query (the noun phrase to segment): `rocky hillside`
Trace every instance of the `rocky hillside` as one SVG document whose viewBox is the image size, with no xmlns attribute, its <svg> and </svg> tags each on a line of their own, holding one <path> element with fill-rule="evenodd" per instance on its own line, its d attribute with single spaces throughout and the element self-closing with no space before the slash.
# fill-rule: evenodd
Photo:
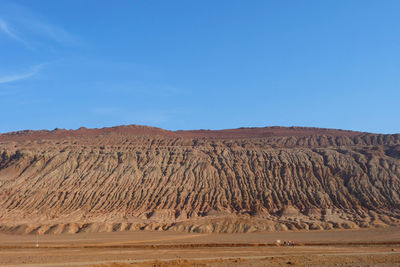
<svg viewBox="0 0 400 267">
<path fill-rule="evenodd" d="M 229 130 L 168 131 L 157 128 L 138 126 L 122 126 L 114 128 L 41 131 L 21 131 L 0 135 L 0 231 L 11 233 L 66 233 L 133 230 L 142 229 L 200 232 L 243 232 L 265 230 L 327 229 L 338 228 L 381 227 L 400 224 L 400 134 L 386 135 L 327 129 L 291 127 L 244 128 Z"/>
</svg>

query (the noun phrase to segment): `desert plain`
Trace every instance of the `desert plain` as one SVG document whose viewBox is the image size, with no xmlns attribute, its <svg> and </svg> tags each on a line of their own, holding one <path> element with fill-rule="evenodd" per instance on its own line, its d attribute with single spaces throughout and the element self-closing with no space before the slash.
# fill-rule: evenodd
<svg viewBox="0 0 400 267">
<path fill-rule="evenodd" d="M 36 235 L 22 235 L 0 234 L 0 266 L 27 266 L 31 267 L 44 266 L 172 266 L 322 266 L 400 266 L 400 227 L 351 230 L 330 230 L 270 232 L 244 233 L 191 233 L 156 231 L 142 231 L 91 233 L 48 235 L 39 235 L 39 247 L 35 247 L 37 243 Z M 295 241 L 295 247 L 283 246 L 283 241 Z M 281 240 L 281 245 L 277 246 L 277 240 Z"/>
</svg>

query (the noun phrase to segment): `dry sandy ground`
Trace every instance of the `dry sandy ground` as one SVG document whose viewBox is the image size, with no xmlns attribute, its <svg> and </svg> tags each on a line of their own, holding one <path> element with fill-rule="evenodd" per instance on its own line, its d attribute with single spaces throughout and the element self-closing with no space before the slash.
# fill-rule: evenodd
<svg viewBox="0 0 400 267">
<path fill-rule="evenodd" d="M 32 235 L 26 236 L 0 234 L 0 266 L 90 266 L 106 267 L 129 266 L 286 266 L 290 265 L 307 266 L 400 266 L 400 227 L 378 229 L 327 231 L 257 233 L 239 234 L 192 234 L 172 232 L 148 232 L 144 231 L 134 232 L 100 233 L 49 235 L 40 236 L 40 247 L 36 248 L 36 236 Z M 284 240 L 292 240 L 296 242 L 296 247 L 279 247 L 275 245 L 277 239 Z"/>
</svg>

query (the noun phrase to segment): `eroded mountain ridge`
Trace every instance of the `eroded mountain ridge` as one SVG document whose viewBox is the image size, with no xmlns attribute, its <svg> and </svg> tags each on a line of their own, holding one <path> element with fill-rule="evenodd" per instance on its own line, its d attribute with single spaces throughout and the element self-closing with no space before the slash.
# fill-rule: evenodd
<svg viewBox="0 0 400 267">
<path fill-rule="evenodd" d="M 38 231 L 45 233 L 114 231 L 144 229 L 201 232 L 243 232 L 264 230 L 353 228 L 398 225 L 400 221 L 400 134 L 386 135 L 327 129 L 295 127 L 244 128 L 229 130 L 168 131 L 157 128 L 141 126 L 123 126 L 114 128 L 41 131 L 23 131 L 0 135 L 0 230 L 13 233 L 32 233 Z"/>
</svg>

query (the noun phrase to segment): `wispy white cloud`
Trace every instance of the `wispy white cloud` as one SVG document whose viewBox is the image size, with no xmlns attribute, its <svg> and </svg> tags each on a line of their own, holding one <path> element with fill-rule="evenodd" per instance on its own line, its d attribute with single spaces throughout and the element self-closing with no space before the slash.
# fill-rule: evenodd
<svg viewBox="0 0 400 267">
<path fill-rule="evenodd" d="M 25 23 L 26 27 L 31 29 L 31 31 L 46 38 L 50 39 L 60 44 L 65 45 L 76 45 L 80 43 L 80 42 L 76 36 L 68 32 L 62 28 L 57 26 L 37 19 L 31 18 L 22 20 Z"/>
<path fill-rule="evenodd" d="M 47 46 L 52 43 L 58 45 L 76 46 L 85 45 L 77 36 L 69 32 L 63 28 L 49 21 L 44 17 L 32 10 L 20 5 L 13 3 L 2 5 L 0 2 L 0 33 L 2 32 L 11 38 L 23 44 L 30 49 L 37 48 L 44 45 Z"/>
<path fill-rule="evenodd" d="M 45 64 L 34 65 L 28 72 L 23 73 L 0 76 L 0 84 L 2 84 L 27 79 L 36 75 L 40 70 L 43 66 Z"/>
<path fill-rule="evenodd" d="M 15 33 L 13 29 L 11 29 L 11 28 L 6 21 L 1 18 L 0 19 L 0 30 L 8 36 L 13 39 L 21 43 L 25 46 L 29 48 L 31 48 L 31 46 L 24 40 Z"/>
<path fill-rule="evenodd" d="M 9 36 L 14 39 L 19 40 L 20 40 L 20 38 L 10 30 L 8 25 L 7 24 L 4 20 L 0 18 L 0 29 Z"/>
</svg>

